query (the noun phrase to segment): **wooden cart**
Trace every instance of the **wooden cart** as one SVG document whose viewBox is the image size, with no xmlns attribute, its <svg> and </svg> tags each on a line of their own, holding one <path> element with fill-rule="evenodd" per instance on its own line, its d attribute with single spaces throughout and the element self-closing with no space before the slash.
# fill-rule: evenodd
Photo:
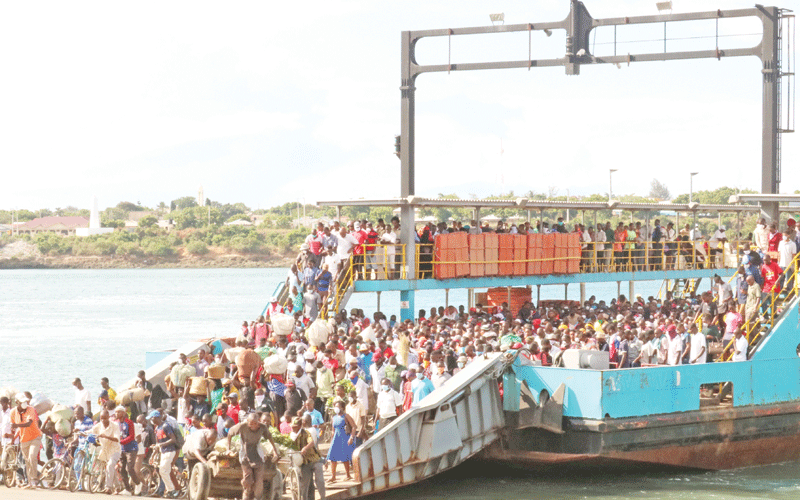
<svg viewBox="0 0 800 500">
<path fill-rule="evenodd" d="M 233 499 L 242 498 L 243 489 L 241 484 L 242 476 L 241 466 L 236 453 L 219 454 L 213 451 L 208 460 L 208 465 L 197 463 L 190 472 L 188 484 L 188 500 L 206 500 L 210 498 L 220 498 Z M 264 482 L 264 500 L 280 500 L 283 494 L 284 486 L 284 475 L 279 464 L 267 466 Z"/>
</svg>

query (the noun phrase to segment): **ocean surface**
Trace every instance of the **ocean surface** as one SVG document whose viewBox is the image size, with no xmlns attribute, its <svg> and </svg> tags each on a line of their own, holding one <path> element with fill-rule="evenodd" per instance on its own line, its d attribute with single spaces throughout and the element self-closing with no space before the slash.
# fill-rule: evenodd
<svg viewBox="0 0 800 500">
<path fill-rule="evenodd" d="M 275 288 L 286 275 L 287 269 L 169 269 L 165 270 L 20 270 L 0 271 L 0 386 L 43 393 L 55 401 L 70 404 L 73 398 L 72 379 L 80 377 L 95 399 L 100 389 L 100 378 L 107 375 L 113 388 L 124 385 L 144 366 L 146 352 L 177 348 L 185 342 L 208 337 L 237 335 L 242 321 L 257 318 Z M 487 473 L 480 468 L 458 469 L 440 478 L 382 496 L 393 499 L 479 499 L 578 498 L 610 500 L 628 498 L 665 499 L 757 498 L 800 499 L 800 464 L 788 463 L 713 473 L 592 474 L 579 476 L 565 471 L 522 475 L 504 471 Z M 423 291 L 416 294 L 416 309 L 445 305 L 444 291 Z M 617 294 L 616 283 L 587 284 L 587 294 L 608 301 Z M 356 293 L 347 307 L 363 308 L 368 315 L 376 310 L 376 296 Z M 381 310 L 388 315 L 399 314 L 399 293 L 382 293 Z M 564 299 L 563 285 L 542 287 L 541 299 Z M 656 295 L 661 282 L 637 282 L 636 293 Z M 452 305 L 466 304 L 466 290 L 452 290 L 448 296 Z M 579 299 L 579 286 L 571 285 L 567 290 L 569 299 Z M 621 292 L 627 295 L 627 283 L 623 283 Z"/>
</svg>

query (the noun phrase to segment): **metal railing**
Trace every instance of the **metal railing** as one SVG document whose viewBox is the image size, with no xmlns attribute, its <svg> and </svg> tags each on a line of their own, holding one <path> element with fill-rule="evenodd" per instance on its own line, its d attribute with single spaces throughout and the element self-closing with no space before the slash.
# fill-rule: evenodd
<svg viewBox="0 0 800 500">
<path fill-rule="evenodd" d="M 351 255 L 349 260 L 355 280 L 381 280 L 406 279 L 406 258 L 405 253 L 406 245 L 402 244 L 388 245 L 379 245 L 365 245 L 365 253 L 358 255 Z M 417 262 L 419 262 L 419 248 L 417 248 Z"/>
<path fill-rule="evenodd" d="M 586 248 L 581 249 L 579 273 L 628 272 L 666 270 L 715 269 L 735 269 L 739 266 L 741 252 L 745 241 L 727 242 L 719 246 L 707 248 L 699 239 L 694 243 L 690 241 L 658 242 L 645 241 L 640 243 L 626 241 L 606 243 L 601 250 L 598 242 L 586 243 Z M 433 244 L 417 244 L 415 278 L 419 279 L 434 278 L 435 264 L 462 264 L 466 262 L 448 261 L 437 259 Z M 467 264 L 511 264 L 574 260 L 579 257 L 536 258 L 504 260 L 467 260 Z"/>
<path fill-rule="evenodd" d="M 332 290 L 329 291 L 329 296 L 323 304 L 320 312 L 323 319 L 327 319 L 338 312 L 343 303 L 348 290 L 352 285 L 354 277 L 354 272 L 353 255 L 348 260 L 343 262 L 343 268 L 336 275 L 335 283 L 331 283 Z"/>
<path fill-rule="evenodd" d="M 781 274 L 775 284 L 780 286 L 780 290 L 776 292 L 772 290 L 766 292 L 762 291 L 762 297 L 755 312 L 749 317 L 744 318 L 744 322 L 741 327 L 748 341 L 748 351 L 760 342 L 774 328 L 776 321 L 780 318 L 783 311 L 778 309 L 797 295 L 798 291 L 798 271 L 800 267 L 800 254 L 797 254 L 792 261 Z M 734 336 L 723 348 L 719 361 L 731 361 L 734 351 L 733 347 L 735 340 Z"/>
</svg>

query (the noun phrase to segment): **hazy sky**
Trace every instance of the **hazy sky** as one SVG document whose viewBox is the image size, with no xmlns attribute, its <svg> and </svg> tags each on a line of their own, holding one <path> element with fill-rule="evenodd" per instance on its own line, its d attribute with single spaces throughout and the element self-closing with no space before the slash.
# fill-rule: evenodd
<svg viewBox="0 0 800 500">
<path fill-rule="evenodd" d="M 88 206 L 96 194 L 102 208 L 124 200 L 151 206 L 196 193 L 200 184 L 210 199 L 264 208 L 291 201 L 399 196 L 399 161 L 393 154 L 394 137 L 400 130 L 400 31 L 487 25 L 490 13 L 504 12 L 507 24 L 561 20 L 568 14 L 568 0 L 504 1 L 314 1 L 308 2 L 4 2 L 0 8 L 0 107 L 1 209 Z M 652 177 L 661 180 L 675 195 L 689 191 L 689 172 L 696 171 L 695 190 L 724 186 L 760 188 L 761 130 L 761 77 L 758 57 L 715 60 L 635 63 L 630 66 L 583 66 L 580 76 L 566 76 L 563 68 L 427 74 L 417 79 L 417 194 L 434 196 L 439 192 L 481 196 L 508 190 L 584 194 L 608 191 L 608 168 L 616 168 L 613 192 L 647 194 Z M 452 62 L 527 59 L 527 33 L 452 38 Z M 714 21 L 704 21 L 673 27 L 667 38 L 698 38 L 668 41 L 668 49 L 714 49 Z M 657 14 L 654 1 L 584 1 L 594 18 Z M 721 48 L 757 45 L 761 28 L 758 20 L 720 22 L 722 36 Z M 800 189 L 796 133 L 784 135 L 782 193 Z M 533 36 L 534 57 L 559 57 L 565 52 L 563 31 Z M 674 0 L 675 12 L 752 7 L 752 1 Z M 419 63 L 447 63 L 447 38 L 421 41 L 416 52 Z M 655 40 L 663 36 L 663 24 L 618 31 L 618 41 Z M 613 32 L 610 27 L 592 36 L 595 55 L 610 54 Z M 620 44 L 617 53 L 661 51 L 663 41 Z M 783 7 L 799 7 L 794 0 Z"/>
</svg>

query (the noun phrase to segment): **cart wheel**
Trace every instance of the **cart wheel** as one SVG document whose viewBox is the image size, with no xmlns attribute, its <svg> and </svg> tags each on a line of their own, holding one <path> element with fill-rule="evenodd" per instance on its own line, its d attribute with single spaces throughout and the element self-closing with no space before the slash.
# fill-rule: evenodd
<svg viewBox="0 0 800 500">
<path fill-rule="evenodd" d="M 288 472 L 284 484 L 287 489 L 290 496 L 292 500 L 301 500 L 300 489 L 300 485 L 299 476 L 296 468 L 291 468 Z"/>
<path fill-rule="evenodd" d="M 210 493 L 211 473 L 206 464 L 198 463 L 193 466 L 188 482 L 188 496 L 189 500 L 207 500 Z"/>
</svg>

